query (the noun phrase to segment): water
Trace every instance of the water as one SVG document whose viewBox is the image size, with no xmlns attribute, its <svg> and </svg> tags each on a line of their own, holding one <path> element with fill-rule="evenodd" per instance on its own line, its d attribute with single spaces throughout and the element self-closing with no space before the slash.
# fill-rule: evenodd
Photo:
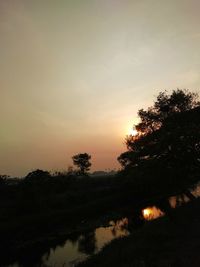
<svg viewBox="0 0 200 267">
<path fill-rule="evenodd" d="M 23 267 L 27 266 L 32 267 L 71 267 L 75 266 L 79 262 L 85 260 L 88 256 L 92 255 L 98 252 L 107 244 L 114 239 L 126 236 L 130 234 L 128 227 L 128 218 L 124 218 L 116 222 L 110 220 L 109 226 L 105 227 L 99 227 L 92 231 L 87 231 L 83 233 L 75 233 L 68 237 L 68 239 L 61 240 L 57 240 L 54 245 L 47 245 L 47 247 L 34 251 L 32 250 L 30 255 L 27 254 L 22 256 L 18 261 L 13 264 L 9 265 L 5 265 L 4 267 Z M 154 206 L 145 208 L 143 211 L 143 215 L 146 220 L 151 220 L 159 217 L 163 215 L 163 214 L 159 209 Z"/>
<path fill-rule="evenodd" d="M 6 267 L 23 267 L 27 266 L 32 267 L 32 266 L 37 267 L 41 266 L 46 267 L 72 267 L 79 262 L 85 260 L 89 256 L 94 254 L 101 250 L 103 246 L 104 246 L 111 241 L 116 238 L 125 236 L 129 235 L 129 231 L 125 228 L 128 222 L 126 218 L 116 222 L 111 221 L 109 227 L 99 227 L 92 231 L 85 232 L 81 234 L 76 234 L 72 235 L 66 240 L 61 242 L 53 247 L 46 249 L 48 251 L 38 253 L 38 254 L 31 251 L 31 255 L 26 255 L 17 262 L 10 265 L 6 265 Z"/>
<path fill-rule="evenodd" d="M 169 200 L 170 204 L 172 207 L 173 208 L 177 208 L 175 207 L 180 206 L 190 201 L 190 200 L 187 196 L 183 194 L 184 195 L 179 195 L 170 197 Z M 190 192 L 197 198 L 198 197 L 200 197 L 200 184 L 195 185 L 197 186 Z"/>
<path fill-rule="evenodd" d="M 142 210 L 143 218 L 144 216 L 145 220 L 152 220 L 162 216 L 164 216 L 164 214 L 160 209 L 155 206 L 150 206 L 152 207 L 148 207 Z"/>
<path fill-rule="evenodd" d="M 63 247 L 57 247 L 55 251 L 51 249 L 50 254 L 43 255 L 43 259 L 46 264 L 52 266 L 63 266 L 64 262 L 66 267 L 73 266 L 78 262 L 85 259 L 90 255 L 94 254 L 101 250 L 104 245 L 108 243 L 115 238 L 120 237 L 126 236 L 130 233 L 123 226 L 123 220 L 107 227 L 100 227 L 91 232 L 87 232 L 79 236 L 77 241 L 72 242 L 71 240 L 67 240 Z M 67 257 L 67 262 L 66 260 Z"/>
<path fill-rule="evenodd" d="M 18 261 L 10 265 L 4 265 L 4 267 L 67 267 L 71 267 L 75 266 L 78 262 L 83 261 L 89 256 L 99 252 L 102 248 L 104 246 L 114 239 L 119 237 L 123 237 L 129 235 L 128 226 L 128 218 L 123 219 L 116 222 L 111 221 L 107 227 L 99 227 L 91 231 L 87 231 L 83 233 L 75 233 L 66 239 L 64 238 L 61 240 L 56 240 L 54 244 L 47 244 L 46 247 L 38 248 L 30 252 L 30 254 L 23 255 Z M 142 210 L 143 217 L 147 220 L 152 220 L 164 215 L 162 211 L 155 206 L 150 206 Z M 169 199 L 169 200 L 172 207 L 175 207 L 189 201 L 189 199 L 185 196 L 176 196 Z M 196 196 L 200 196 L 200 186 L 198 186 L 192 193 Z"/>
<path fill-rule="evenodd" d="M 46 247 L 40 247 L 36 248 L 28 253 L 23 253 L 25 254 L 19 258 L 15 263 L 8 265 L 4 265 L 3 267 L 63 267 L 71 267 L 75 266 L 78 262 L 83 261 L 88 257 L 95 254 L 101 250 L 104 246 L 114 239 L 126 236 L 130 234 L 128 224 L 128 218 L 124 218 L 116 222 L 111 221 L 107 227 L 99 227 L 91 231 L 86 231 L 83 233 L 74 233 L 67 238 L 68 239 L 57 240 L 52 244 L 47 244 Z M 151 206 L 146 208 L 142 210 L 143 217 L 147 220 L 152 220 L 164 215 L 162 211 L 155 206 Z"/>
</svg>

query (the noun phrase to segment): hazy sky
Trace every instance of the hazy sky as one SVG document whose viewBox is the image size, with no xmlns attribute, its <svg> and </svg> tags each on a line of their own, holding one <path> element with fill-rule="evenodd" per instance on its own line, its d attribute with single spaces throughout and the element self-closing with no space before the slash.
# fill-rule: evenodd
<svg viewBox="0 0 200 267">
<path fill-rule="evenodd" d="M 200 1 L 196 0 L 18 0 L 0 0 L 0 120 L 1 124 L 0 133 L 0 174 L 24 175 L 32 169 L 39 168 L 51 170 L 60 169 L 66 169 L 71 163 L 71 156 L 80 152 L 89 152 L 92 156 L 93 170 L 119 167 L 116 158 L 125 149 L 124 138 L 133 124 L 137 121 L 137 109 L 150 105 L 159 91 L 166 89 L 187 88 L 199 92 L 200 84 Z"/>
</svg>

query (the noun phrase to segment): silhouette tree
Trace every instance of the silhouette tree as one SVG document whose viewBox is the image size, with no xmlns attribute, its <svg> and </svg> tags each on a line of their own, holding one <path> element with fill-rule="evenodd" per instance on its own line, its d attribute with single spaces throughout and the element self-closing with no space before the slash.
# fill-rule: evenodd
<svg viewBox="0 0 200 267">
<path fill-rule="evenodd" d="M 78 154 L 73 156 L 72 158 L 74 165 L 76 165 L 79 169 L 79 174 L 81 175 L 85 175 L 89 170 L 91 166 L 91 165 L 90 161 L 91 157 L 89 154 L 85 153 L 81 154 Z"/>
<path fill-rule="evenodd" d="M 29 173 L 28 174 L 25 178 L 25 181 L 36 182 L 40 182 L 47 181 L 51 176 L 49 172 L 47 171 L 45 171 L 38 169 L 36 170 L 35 170 Z"/>
<path fill-rule="evenodd" d="M 200 178 L 198 174 L 200 170 L 200 106 L 197 100 L 198 96 L 196 94 L 183 90 L 178 89 L 169 95 L 165 92 L 159 94 L 153 106 L 145 110 L 141 109 L 138 113 L 141 122 L 135 127 L 138 132 L 136 136 L 129 136 L 125 139 L 128 150 L 120 155 L 118 159 L 122 166 L 125 174 L 134 177 L 135 181 L 148 188 L 148 193 L 149 191 L 169 194 L 186 191 L 187 196 L 192 197 L 187 189 L 193 186 Z"/>
<path fill-rule="evenodd" d="M 199 106 L 198 98 L 198 94 L 192 93 L 187 90 L 176 89 L 178 90 L 173 90 L 171 95 L 167 94 L 167 92 L 166 91 L 162 92 L 159 93 L 155 102 L 153 106 L 148 108 L 147 110 L 141 109 L 138 111 L 138 115 L 141 121 L 138 125 L 135 126 L 136 130 L 141 134 L 147 134 L 159 129 L 162 126 L 166 119 L 176 113 L 184 112 L 185 111 L 190 110 L 198 106 Z"/>
<path fill-rule="evenodd" d="M 67 173 L 68 176 L 71 176 L 75 174 L 75 169 L 74 171 L 73 166 L 68 166 Z"/>
<path fill-rule="evenodd" d="M 0 175 L 0 187 L 5 185 L 6 184 L 6 180 L 10 177 L 7 175 Z"/>
</svg>

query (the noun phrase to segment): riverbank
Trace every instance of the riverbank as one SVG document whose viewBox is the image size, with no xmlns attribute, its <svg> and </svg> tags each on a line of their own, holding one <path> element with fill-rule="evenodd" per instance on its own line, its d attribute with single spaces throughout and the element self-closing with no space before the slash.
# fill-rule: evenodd
<svg viewBox="0 0 200 267">
<path fill-rule="evenodd" d="M 61 212 L 44 214 L 36 217 L 32 216 L 22 218 L 16 222 L 11 222 L 1 228 L 1 237 L 0 248 L 2 253 L 1 258 L 1 264 L 5 264 L 6 266 L 24 257 L 24 254 L 31 255 L 35 255 L 39 258 L 53 247 L 63 243 L 64 241 L 72 236 L 80 234 L 86 231 L 91 231 L 96 228 L 102 226 L 108 226 L 110 220 L 119 220 L 122 216 L 122 212 L 120 209 L 112 212 L 106 213 L 104 209 L 100 209 L 99 205 L 102 206 L 101 200 L 98 206 L 96 201 L 94 205 L 83 205 L 72 210 L 66 210 Z M 96 209 L 99 213 L 95 213 Z"/>
<path fill-rule="evenodd" d="M 137 218 L 139 210 L 157 203 L 163 204 L 168 199 L 169 195 L 165 195 L 159 190 L 153 192 L 149 191 L 149 187 L 144 187 L 142 193 L 138 191 L 138 187 L 133 186 L 132 179 L 128 179 L 124 177 L 101 177 L 97 178 L 83 177 L 84 178 L 60 176 L 62 177 L 51 177 L 48 181 L 44 181 L 28 183 L 23 180 L 14 186 L 7 186 L 0 188 L 0 249 L 2 253 L 1 262 L 8 263 L 18 259 L 25 254 L 29 255 L 42 255 L 47 251 L 61 242 L 62 243 L 69 235 L 86 231 L 108 224 L 110 220 L 116 220 L 124 217 L 133 218 Z"/>
<path fill-rule="evenodd" d="M 122 218 L 126 212 L 130 210 L 134 207 L 130 201 L 125 187 L 122 192 L 119 179 L 112 177 L 104 177 L 94 178 L 86 177 L 79 179 L 75 177 L 70 178 L 66 177 L 51 178 L 48 182 L 42 183 L 27 183 L 21 182 L 15 186 L 8 186 L 1 189 L 0 200 L 0 240 L 1 260 L 0 264 L 5 263 L 5 265 L 11 263 L 20 258 L 25 254 L 29 255 L 33 255 L 37 254 L 37 258 L 50 250 L 49 249 L 66 240 L 68 236 L 94 229 L 100 226 L 107 226 L 110 220 L 116 220 Z"/>
<path fill-rule="evenodd" d="M 92 257 L 85 262 L 78 265 L 78 267 L 111 267 L 109 266 L 126 267 L 134 266 L 141 267 L 168 267 L 166 266 L 175 267 L 200 267 L 200 256 L 199 252 L 200 242 L 200 199 L 196 199 L 195 201 L 188 203 L 181 207 L 174 210 L 172 220 L 165 216 L 154 221 L 148 222 L 141 228 L 133 232 L 130 236 L 118 239 L 113 241 L 108 245 L 98 254 Z"/>
<path fill-rule="evenodd" d="M 12 186 L 5 186 L 0 188 L 0 249 L 4 258 L 14 258 L 28 250 L 49 245 L 61 237 L 83 229 L 101 226 L 101 224 L 110 220 L 117 219 L 124 217 L 138 206 L 142 201 L 134 191 L 132 187 L 128 186 L 126 179 L 114 177 L 101 177 L 95 178 L 85 177 L 81 178 L 75 177 L 62 176 L 60 177 L 50 177 L 48 181 L 27 182 L 23 180 L 17 184 Z"/>
</svg>

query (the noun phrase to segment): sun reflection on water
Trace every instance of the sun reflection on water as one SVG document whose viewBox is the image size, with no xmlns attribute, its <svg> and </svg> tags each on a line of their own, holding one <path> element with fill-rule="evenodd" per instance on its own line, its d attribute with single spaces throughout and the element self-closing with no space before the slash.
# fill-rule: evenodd
<svg viewBox="0 0 200 267">
<path fill-rule="evenodd" d="M 145 220 L 152 220 L 164 215 L 164 213 L 158 208 L 154 206 L 152 207 L 148 207 L 142 210 L 142 214 Z"/>
</svg>

